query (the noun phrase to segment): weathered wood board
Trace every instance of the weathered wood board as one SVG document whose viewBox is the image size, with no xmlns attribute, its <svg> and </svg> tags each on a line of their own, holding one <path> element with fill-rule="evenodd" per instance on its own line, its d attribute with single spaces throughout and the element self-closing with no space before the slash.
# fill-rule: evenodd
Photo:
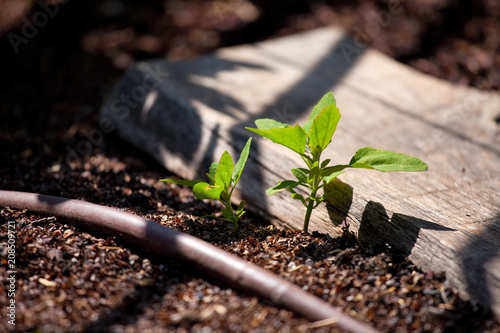
<svg viewBox="0 0 500 333">
<path fill-rule="evenodd" d="M 446 271 L 448 279 L 466 295 L 492 309 L 500 318 L 500 127 L 495 120 L 500 114 L 500 94 L 458 86 L 421 74 L 369 48 L 360 48 L 338 28 L 325 28 L 301 34 L 256 44 L 222 49 L 213 54 L 188 61 L 173 63 L 163 60 L 140 63 L 128 71 L 101 110 L 101 125 L 109 131 L 115 129 L 128 141 L 150 153 L 168 169 L 185 178 L 202 177 L 211 163 L 226 149 L 236 157 L 251 133 L 243 128 L 259 118 L 272 118 L 292 124 L 305 122 L 311 109 L 327 91 L 333 90 L 342 118 L 326 156 L 332 157 L 334 162 L 346 163 L 358 148 L 366 146 L 397 151 L 421 158 L 430 166 L 424 173 L 382 173 L 366 170 L 348 170 L 335 184 L 340 193 L 313 213 L 310 229 L 335 234 L 340 230 L 339 224 L 345 217 L 367 247 L 386 243 L 408 254 L 411 260 L 425 270 Z M 291 177 L 290 168 L 302 165 L 302 161 L 288 150 L 256 137 L 252 146 L 250 158 L 241 180 L 236 199 L 245 198 L 249 208 L 264 215 L 277 225 L 302 229 L 304 208 L 285 193 L 267 197 L 263 191 L 285 177 Z"/>
</svg>

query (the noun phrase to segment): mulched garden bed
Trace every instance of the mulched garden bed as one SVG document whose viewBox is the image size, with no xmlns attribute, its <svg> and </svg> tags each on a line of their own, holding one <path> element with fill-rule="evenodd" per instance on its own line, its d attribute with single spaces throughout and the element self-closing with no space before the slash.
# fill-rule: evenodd
<svg viewBox="0 0 500 333">
<path fill-rule="evenodd" d="M 110 1 L 68 2 L 16 55 L 5 35 L 0 41 L 3 89 L 0 110 L 0 188 L 61 196 L 115 207 L 193 235 L 268 269 L 384 332 L 499 332 L 500 325 L 489 312 L 462 299 L 439 272 L 422 272 L 410 262 L 387 249 L 380 253 L 366 253 L 349 233 L 337 239 L 314 233 L 309 235 L 293 230 L 277 230 L 257 216 L 248 213 L 237 231 L 219 221 L 195 218 L 220 210 L 216 203 L 195 200 L 187 189 L 157 181 L 172 176 L 153 160 L 129 146 L 113 134 L 101 137 L 95 135 L 98 109 L 112 85 L 133 61 L 162 56 L 177 59 L 195 56 L 223 46 L 255 41 L 335 23 L 362 37 L 374 13 L 387 9 L 388 3 L 383 1 L 338 2 L 302 1 L 191 1 Z M 7 292 L 0 293 L 0 331 L 59 332 L 336 332 L 335 326 L 319 327 L 287 311 L 234 290 L 194 269 L 125 243 L 116 238 L 92 233 L 57 222 L 53 217 L 39 216 L 31 212 L 1 208 L 0 251 L 2 258 L 0 277 L 6 286 L 7 221 L 16 221 L 17 310 L 16 327 L 9 325 L 6 318 Z M 429 73 L 456 82 L 492 90 L 499 90 L 500 46 L 500 6 L 493 1 L 463 1 L 460 6 L 437 0 L 405 2 L 400 11 L 367 42 L 392 56 Z M 27 16 L 28 20 L 41 8 L 37 5 Z M 83 150 L 82 142 L 91 142 L 91 149 Z"/>
</svg>

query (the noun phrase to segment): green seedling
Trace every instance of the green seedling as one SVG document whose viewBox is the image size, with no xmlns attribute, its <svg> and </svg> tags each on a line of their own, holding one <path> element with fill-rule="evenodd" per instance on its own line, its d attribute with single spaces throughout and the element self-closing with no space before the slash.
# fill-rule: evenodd
<svg viewBox="0 0 500 333">
<path fill-rule="evenodd" d="M 296 180 L 284 180 L 266 190 L 267 195 L 271 195 L 283 190 L 291 191 L 291 197 L 300 201 L 306 208 L 303 231 L 307 232 L 312 210 L 318 207 L 326 198 L 335 192 L 329 192 L 319 196 L 318 191 L 343 172 L 347 168 L 360 168 L 376 170 L 381 172 L 398 171 L 408 171 L 413 172 L 426 170 L 428 166 L 420 159 L 399 153 L 367 147 L 358 150 L 348 164 L 329 166 L 330 159 L 321 160 L 321 156 L 326 147 L 330 144 L 331 140 L 341 116 L 336 104 L 333 94 L 329 91 L 313 109 L 307 121 L 303 126 L 297 125 L 293 126 L 270 119 L 259 119 L 255 121 L 257 128 L 246 128 L 249 130 L 288 148 L 299 154 L 308 168 L 293 168 L 291 171 Z M 294 190 L 299 186 L 305 187 L 310 194 L 305 197 Z"/>
<path fill-rule="evenodd" d="M 245 213 L 244 209 L 245 201 L 243 200 L 240 202 L 235 213 L 232 208 L 231 203 L 231 195 L 239 180 L 248 158 L 252 137 L 246 143 L 240 155 L 240 157 L 235 166 L 231 156 L 226 150 L 222 155 L 219 162 L 213 162 L 210 167 L 207 175 L 209 179 L 209 183 L 199 180 L 163 179 L 161 181 L 192 187 L 194 196 L 199 199 L 218 199 L 225 207 L 222 211 L 223 218 L 211 215 L 199 217 L 206 217 L 219 218 L 231 222 L 236 231 L 239 218 Z"/>
</svg>

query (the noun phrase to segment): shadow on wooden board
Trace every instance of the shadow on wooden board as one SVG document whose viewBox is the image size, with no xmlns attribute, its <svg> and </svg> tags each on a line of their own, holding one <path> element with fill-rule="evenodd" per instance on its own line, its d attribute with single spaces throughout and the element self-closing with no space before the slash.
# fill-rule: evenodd
<svg viewBox="0 0 500 333">
<path fill-rule="evenodd" d="M 235 117 L 231 111 L 233 109 L 245 110 L 245 107 L 238 100 L 228 94 L 224 93 L 205 84 L 201 78 L 206 79 L 216 80 L 220 72 L 234 71 L 240 68 L 248 68 L 254 70 L 271 70 L 264 65 L 243 61 L 237 61 L 221 58 L 216 54 L 211 54 L 199 58 L 195 61 L 182 61 L 170 63 L 161 60 L 157 63 L 163 71 L 168 72 L 167 80 L 183 88 L 183 90 L 188 91 L 191 95 L 196 96 L 196 100 L 215 110 L 233 118 Z M 186 97 L 186 102 L 190 101 Z"/>
<path fill-rule="evenodd" d="M 382 249 L 386 249 L 388 245 L 397 250 L 404 256 L 409 256 L 419 236 L 420 230 L 424 229 L 444 231 L 455 231 L 455 229 L 449 228 L 432 222 L 406 215 L 397 213 L 393 213 L 390 218 L 387 212 L 383 205 L 377 202 L 369 201 L 366 205 L 363 212 L 358 233 L 359 240 L 368 250 L 376 252 Z"/>
<path fill-rule="evenodd" d="M 197 152 L 203 140 L 202 121 L 197 109 L 181 98 L 171 98 L 162 92 L 162 86 L 165 80 L 174 81 L 181 85 L 187 86 L 191 92 L 196 93 L 202 103 L 215 107 L 214 100 L 223 100 L 226 107 L 243 107 L 233 98 L 214 89 L 192 82 L 190 75 L 202 77 L 213 78 L 218 71 L 231 70 L 239 67 L 264 68 L 250 63 L 238 62 L 210 57 L 212 66 L 192 66 L 190 71 L 186 69 L 187 63 L 178 63 L 172 66 L 161 60 L 155 62 L 141 63 L 133 67 L 126 73 L 126 77 L 116 87 L 117 97 L 107 103 L 102 121 L 108 124 L 113 129 L 120 125 L 122 134 L 136 134 L 136 142 L 132 141 L 139 148 L 147 151 L 154 156 L 160 156 L 160 147 L 167 147 L 170 152 L 179 156 L 186 161 L 198 160 Z M 202 159 L 198 174 L 203 176 L 211 163 L 219 131 L 218 124 L 211 132 L 208 146 Z M 134 130 L 138 123 L 149 131 L 140 135 Z M 157 124 L 174 124 L 176 130 L 165 131 L 163 127 Z M 217 108 L 220 112 L 230 115 L 226 109 Z"/>
<path fill-rule="evenodd" d="M 343 182 L 339 179 L 335 178 L 326 185 L 324 189 L 325 193 L 332 192 L 334 193 L 325 200 L 328 214 L 330 219 L 335 226 L 345 225 L 348 215 L 353 199 L 353 188 L 348 184 Z"/>
<path fill-rule="evenodd" d="M 496 278 L 491 274 L 487 274 L 493 270 L 486 268 L 492 264 L 493 260 L 500 255 L 500 239 L 496 238 L 500 230 L 500 212 L 499 214 L 483 228 L 482 231 L 472 236 L 467 244 L 461 249 L 458 257 L 461 262 L 462 269 L 465 275 L 466 289 L 475 301 L 477 301 L 487 308 L 497 308 L 500 301 L 491 296 L 498 293 L 493 291 L 494 285 L 498 286 L 498 280 L 495 284 L 492 279 Z M 474 270 L 469 268 L 474 266 Z"/>
<path fill-rule="evenodd" d="M 409 256 L 415 244 L 421 229 L 425 229 L 445 231 L 454 231 L 454 229 L 448 228 L 438 224 L 414 217 L 397 213 L 393 213 L 391 218 L 382 204 L 373 201 L 369 201 L 364 208 L 358 231 L 358 239 L 365 249 L 369 252 L 375 253 L 387 250 L 388 245 L 398 251 L 405 257 Z M 353 199 L 353 189 L 349 184 L 345 183 L 338 179 L 333 179 L 325 188 L 325 192 L 334 191 L 336 193 L 326 199 L 326 205 L 330 220 L 336 226 L 344 225 L 349 213 Z"/>
</svg>

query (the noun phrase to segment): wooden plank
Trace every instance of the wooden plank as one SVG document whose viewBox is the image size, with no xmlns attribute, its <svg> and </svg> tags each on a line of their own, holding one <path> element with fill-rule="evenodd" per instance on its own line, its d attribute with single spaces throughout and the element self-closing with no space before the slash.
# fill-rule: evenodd
<svg viewBox="0 0 500 333">
<path fill-rule="evenodd" d="M 495 121 L 500 112 L 500 94 L 450 84 L 415 71 L 369 48 L 360 48 L 338 28 L 325 28 L 301 34 L 256 44 L 228 48 L 194 60 L 174 63 L 158 60 L 138 64 L 127 72 L 102 109 L 102 122 L 110 132 L 114 127 L 126 139 L 150 153 L 168 169 L 185 178 L 195 178 L 204 175 L 210 163 L 218 158 L 225 149 L 237 156 L 250 134 L 244 126 L 252 126 L 255 119 L 268 117 L 289 123 L 304 123 L 311 109 L 324 93 L 332 89 L 343 117 L 326 156 L 331 156 L 335 162 L 346 163 L 358 148 L 366 146 L 397 151 L 419 157 L 428 163 L 429 171 L 422 173 L 382 173 L 366 170 L 349 170 L 333 185 L 340 193 L 313 213 L 310 229 L 335 235 L 340 229 L 339 224 L 345 217 L 367 247 L 387 244 L 408 254 L 411 260 L 425 270 L 446 271 L 448 279 L 466 295 L 492 309 L 500 318 L 500 128 Z M 267 197 L 263 191 L 282 179 L 291 177 L 290 168 L 302 165 L 302 161 L 284 148 L 257 137 L 252 146 L 250 158 L 241 180 L 236 199 L 244 198 L 249 208 L 266 216 L 276 225 L 301 229 L 305 209 L 285 193 Z"/>
</svg>

